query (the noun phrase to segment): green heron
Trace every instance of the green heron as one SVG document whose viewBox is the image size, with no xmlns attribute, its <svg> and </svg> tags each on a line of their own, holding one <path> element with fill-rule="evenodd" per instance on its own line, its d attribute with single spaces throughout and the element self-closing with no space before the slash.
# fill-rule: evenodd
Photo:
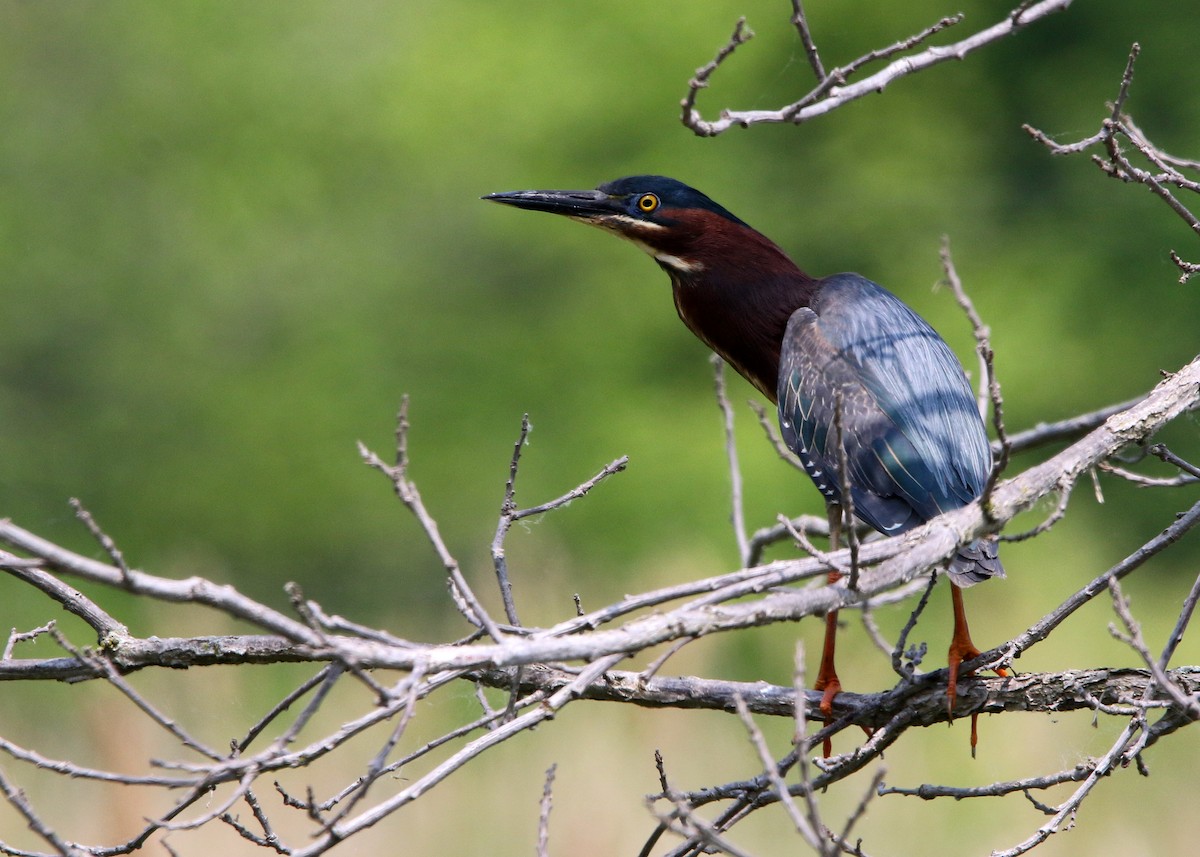
<svg viewBox="0 0 1200 857">
<path fill-rule="evenodd" d="M 856 273 L 844 273 L 818 279 L 806 274 L 773 242 L 701 192 L 667 177 L 645 175 L 622 178 L 585 191 L 537 190 L 490 194 L 486 199 L 525 209 L 559 214 L 625 238 L 649 254 L 670 277 L 676 310 L 691 331 L 776 404 L 783 438 L 826 499 L 833 531 L 847 484 L 856 515 L 884 535 L 896 535 L 979 498 L 993 463 L 986 431 L 960 362 L 929 324 L 893 294 Z M 993 539 L 981 539 L 962 546 L 948 563 L 955 625 L 949 650 L 948 706 L 954 711 L 960 663 L 980 654 L 970 637 L 960 589 L 1003 573 Z M 815 689 L 823 691 L 821 710 L 827 721 L 840 684 L 833 661 L 837 611 L 827 614 L 825 644 Z"/>
</svg>

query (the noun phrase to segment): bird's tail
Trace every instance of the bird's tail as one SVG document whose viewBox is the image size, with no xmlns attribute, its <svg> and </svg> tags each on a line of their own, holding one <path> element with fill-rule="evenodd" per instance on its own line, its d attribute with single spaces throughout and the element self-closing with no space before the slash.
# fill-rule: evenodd
<svg viewBox="0 0 1200 857">
<path fill-rule="evenodd" d="M 994 537 L 987 537 L 972 542 L 960 547 L 950 561 L 948 571 L 951 580 L 960 587 L 965 588 L 991 578 L 1005 578 L 1006 574 L 998 557 L 998 540 Z"/>
</svg>

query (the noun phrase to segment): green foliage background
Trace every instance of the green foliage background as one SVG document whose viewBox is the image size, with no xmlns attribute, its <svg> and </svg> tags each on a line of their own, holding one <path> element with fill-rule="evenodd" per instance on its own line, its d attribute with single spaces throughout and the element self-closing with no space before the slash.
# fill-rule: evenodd
<svg viewBox="0 0 1200 857">
<path fill-rule="evenodd" d="M 991 329 L 1012 430 L 1137 396 L 1197 353 L 1198 286 L 1180 286 L 1168 250 L 1196 259 L 1196 238 L 1151 195 L 1107 180 L 1084 158 L 1054 159 L 1019 129 L 1026 121 L 1066 140 L 1094 132 L 1114 94 L 1132 40 L 1144 45 L 1129 109 L 1155 142 L 1180 155 L 1200 156 L 1200 74 L 1193 60 L 1200 27 L 1192 2 L 1167 0 L 1144 12 L 1116 0 L 1082 3 L 960 63 L 946 64 L 802 127 L 762 127 L 701 141 L 679 126 L 677 106 L 689 75 L 723 43 L 740 14 L 760 33 L 717 74 L 701 108 L 781 106 L 807 88 L 811 74 L 780 0 L 716 0 L 703 4 L 496 2 L 3 2 L 0 30 L 0 515 L 85 552 L 98 554 L 65 502 L 78 495 L 138 567 L 169 575 L 203 574 L 283 606 L 282 583 L 294 579 L 329 609 L 418 638 L 460 634 L 436 561 L 381 479 L 358 463 L 355 440 L 389 453 L 397 401 L 410 393 L 412 471 L 461 564 L 490 599 L 488 547 L 521 414 L 535 425 L 519 480 L 519 499 L 529 506 L 557 495 L 624 453 L 631 468 L 584 501 L 512 535 L 509 554 L 526 622 L 551 622 L 571 611 L 571 592 L 593 607 L 626 593 L 733 568 L 725 467 L 706 351 L 675 319 L 665 277 L 637 251 L 566 222 L 480 203 L 485 192 L 536 187 L 588 187 L 626 173 L 662 172 L 694 184 L 776 240 L 815 275 L 853 269 L 891 287 L 931 320 L 974 369 L 969 328 L 939 280 L 938 241 L 949 234 L 960 272 Z M 1007 637 L 1154 533 L 1196 493 L 1142 492 L 1104 478 L 1104 507 L 1081 487 L 1068 518 L 1050 536 L 1008 550 L 1009 583 L 978 595 L 977 642 Z M 806 4 L 827 66 L 913 33 L 960 5 L 827 0 Z M 779 463 L 743 408 L 740 439 L 752 526 L 821 506 L 814 488 Z M 1192 543 L 1164 557 L 1132 589 L 1149 629 L 1168 628 L 1200 556 Z M 793 630 L 708 645 L 722 675 L 788 681 Z M 1027 668 L 1130 663 L 1131 653 L 1107 639 L 1100 609 L 1089 628 Z M 46 604 L 6 583 L 4 626 L 44 622 Z M 1010 3 L 966 2 L 967 28 L 999 18 Z M 1194 461 L 1200 451 L 1194 419 L 1164 437 Z M 168 619 L 122 606 L 137 632 L 169 634 Z M 653 789 L 648 762 L 639 756 L 637 795 Z M 636 806 L 623 848 L 645 832 Z M 525 833 L 497 853 L 528 853 Z M 519 812 L 534 819 L 535 791 Z M 753 394 L 738 378 L 735 402 Z"/>
</svg>

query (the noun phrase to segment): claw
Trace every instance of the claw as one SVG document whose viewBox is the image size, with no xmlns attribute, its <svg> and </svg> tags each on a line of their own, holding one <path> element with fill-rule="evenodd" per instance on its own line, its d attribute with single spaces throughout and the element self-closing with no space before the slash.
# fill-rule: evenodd
<svg viewBox="0 0 1200 857">
<path fill-rule="evenodd" d="M 952 582 L 951 589 L 954 617 L 954 629 L 947 657 L 949 672 L 947 691 L 947 704 L 948 714 L 952 720 L 957 698 L 957 687 L 961 664 L 979 656 L 981 652 L 971 640 L 960 587 Z M 970 745 L 972 758 L 975 758 L 978 739 L 977 724 L 978 712 L 971 714 L 971 728 Z M 996 675 L 1007 676 L 1008 672 L 1004 667 L 995 668 Z M 964 675 L 973 675 L 975 671 L 969 671 Z"/>
<path fill-rule="evenodd" d="M 838 611 L 831 611 L 826 617 L 826 632 L 819 673 L 813 688 L 824 693 L 819 707 L 824 723 L 828 726 L 832 721 L 832 705 L 834 698 L 843 689 L 835 667 L 835 652 Z M 823 757 L 830 757 L 832 750 L 831 738 L 827 737 L 823 743 Z"/>
</svg>

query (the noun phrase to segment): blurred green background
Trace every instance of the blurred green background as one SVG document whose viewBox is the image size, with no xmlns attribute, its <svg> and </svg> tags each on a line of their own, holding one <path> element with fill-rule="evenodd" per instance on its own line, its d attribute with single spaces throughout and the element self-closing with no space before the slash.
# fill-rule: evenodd
<svg viewBox="0 0 1200 857">
<path fill-rule="evenodd" d="M 410 637 L 448 639 L 462 634 L 435 557 L 382 478 L 359 463 L 356 439 L 389 457 L 399 397 L 410 394 L 412 473 L 468 576 L 492 606 L 489 546 L 522 413 L 534 423 L 517 497 L 528 506 L 560 494 L 623 453 L 631 467 L 585 500 L 511 534 L 508 556 L 526 623 L 550 624 L 573 612 L 572 593 L 594 608 L 623 595 L 736 567 L 728 516 L 728 480 L 706 349 L 675 318 L 666 277 L 638 252 L 576 225 L 479 202 L 488 191 L 591 186 L 627 173 L 664 172 L 698 187 L 777 241 L 814 275 L 852 269 L 889 286 L 934 323 L 974 370 L 970 329 L 940 280 L 939 239 L 949 234 L 959 271 L 991 330 L 1012 431 L 1138 396 L 1197 352 L 1200 295 L 1179 283 L 1168 252 L 1199 258 L 1194 235 L 1151 194 L 1105 179 L 1086 157 L 1054 159 L 1020 129 L 1026 122 L 1068 141 L 1097 130 L 1135 39 L 1143 46 L 1128 110 L 1166 151 L 1200 157 L 1200 19 L 1191 0 L 1168 0 L 1139 11 L 1117 0 L 1082 3 L 960 63 L 945 64 L 802 127 L 759 127 L 702 141 L 678 124 L 678 102 L 694 69 L 709 60 L 742 14 L 759 35 L 718 72 L 700 108 L 776 108 L 808 89 L 811 73 L 781 0 L 716 0 L 703 4 L 496 2 L 0 3 L 0 515 L 90 555 L 101 556 L 66 504 L 79 496 L 137 567 L 173 577 L 200 573 L 284 608 L 290 579 L 329 609 Z M 560 773 L 559 854 L 630 853 L 650 828 L 639 796 L 656 788 L 647 748 L 723 730 L 728 770 L 691 759 L 685 789 L 754 772 L 736 725 L 705 715 L 626 713 L 578 707 L 553 728 L 566 737 L 490 763 L 499 783 L 519 767 L 528 791 L 503 786 L 513 833 L 495 838 L 429 815 L 424 853 L 467 853 L 483 834 L 490 854 L 530 854 L 545 759 L 573 757 L 583 771 Z M 1196 490 L 1146 492 L 1103 477 L 1104 505 L 1081 485 L 1065 522 L 1044 538 L 1006 548 L 1009 583 L 972 591 L 977 643 L 1008 638 L 1162 528 Z M 947 13 L 967 13 L 957 39 L 1004 15 L 1011 3 L 811 1 L 809 16 L 827 67 L 915 32 Z M 1042 822 L 1018 800 L 1005 811 L 889 801 L 913 829 L 910 846 L 893 819 L 884 854 L 979 853 L 1016 842 Z M 1171 794 L 1199 761 L 1189 734 L 1157 779 L 1114 782 L 1109 800 L 1160 802 L 1151 821 L 1093 813 L 1038 854 L 1068 854 L 1126 831 L 1133 853 L 1181 853 Z M 751 527 L 822 506 L 815 488 L 778 461 L 742 404 L 752 388 L 733 378 Z M 675 670 L 788 683 L 796 633 L 817 647 L 817 625 L 714 640 Z M 1107 747 L 1085 729 L 1007 718 L 984 729 L 996 757 L 1027 746 L 1011 776 L 1049 772 Z M 1194 537 L 1138 575 L 1129 586 L 1152 648 L 1160 647 L 1200 561 Z M 1027 670 L 1129 664 L 1135 657 L 1107 635 L 1108 606 L 1097 605 L 1021 664 Z M 968 768 L 963 729 L 926 735 L 888 757 L 898 783 L 997 777 L 986 760 Z M 105 594 L 103 601 L 142 634 L 181 634 L 179 616 Z M 5 582 L 4 627 L 45 622 L 46 601 Z M 1192 417 L 1163 436 L 1184 457 L 1200 458 L 1200 430 Z M 480 779 L 474 796 L 447 785 L 447 813 L 496 800 Z M 919 833 L 929 823 L 961 825 L 963 840 L 940 851 Z M 5 721 L 28 710 L 29 687 L 0 693 Z M 599 750 L 606 734 L 617 744 L 636 733 L 627 763 Z M 933 652 L 943 650 L 948 616 L 925 621 Z M 794 850 L 765 832 L 749 843 L 766 855 Z M 187 632 L 216 634 L 218 619 L 188 615 Z M 49 708 L 79 706 L 80 691 L 41 699 Z M 863 690 L 888 682 L 885 668 L 852 684 Z M 1176 661 L 1197 663 L 1200 646 L 1191 642 Z M 593 797 L 570 797 L 572 776 Z"/>
</svg>

